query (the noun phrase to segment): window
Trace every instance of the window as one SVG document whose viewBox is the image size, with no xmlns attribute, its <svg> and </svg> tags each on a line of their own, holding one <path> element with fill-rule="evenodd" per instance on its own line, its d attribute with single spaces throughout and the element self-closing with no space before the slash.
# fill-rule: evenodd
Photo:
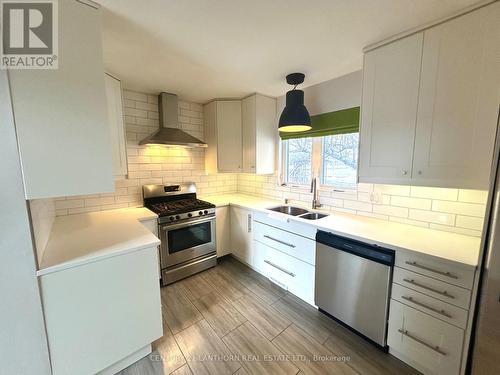
<svg viewBox="0 0 500 375">
<path fill-rule="evenodd" d="M 283 141 L 283 146 L 284 156 L 283 154 L 286 180 L 287 184 L 301 184 L 299 185 L 307 184 L 311 181 L 312 171 L 311 173 L 312 163 L 312 138 L 300 138 L 296 139 L 292 139 Z"/>
<path fill-rule="evenodd" d="M 355 187 L 357 178 L 358 147 L 359 141 L 359 133 L 349 133 L 327 136 L 323 137 L 322 142 L 322 156 L 321 181 L 323 185 Z"/>
<path fill-rule="evenodd" d="M 358 131 L 353 133 L 341 134 L 316 137 L 290 139 L 282 141 L 283 161 L 283 179 L 286 184 L 305 185 L 309 184 L 313 175 L 320 177 L 321 184 L 324 185 L 348 188 L 356 188 L 358 155 L 359 135 Z"/>
</svg>

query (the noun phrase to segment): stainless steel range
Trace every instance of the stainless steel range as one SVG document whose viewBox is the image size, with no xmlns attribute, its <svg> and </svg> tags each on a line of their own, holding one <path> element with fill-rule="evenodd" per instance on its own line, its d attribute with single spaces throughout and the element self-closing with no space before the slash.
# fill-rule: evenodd
<svg viewBox="0 0 500 375">
<path fill-rule="evenodd" d="M 159 235 L 161 240 L 160 254 L 162 285 L 166 285 L 216 265 L 215 205 L 196 198 L 196 187 L 193 182 L 179 185 L 143 185 L 144 206 L 159 215 L 158 222 Z"/>
</svg>

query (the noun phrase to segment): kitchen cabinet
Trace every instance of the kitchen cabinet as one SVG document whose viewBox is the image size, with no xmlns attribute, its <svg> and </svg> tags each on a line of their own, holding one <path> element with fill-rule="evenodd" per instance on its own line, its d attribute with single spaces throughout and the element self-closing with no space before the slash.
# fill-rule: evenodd
<svg viewBox="0 0 500 375">
<path fill-rule="evenodd" d="M 252 212 L 246 209 L 234 206 L 230 206 L 230 218 L 231 228 L 230 233 L 231 249 L 233 254 L 242 261 L 252 267 L 253 267 L 253 254 L 252 231 Z"/>
<path fill-rule="evenodd" d="M 275 167 L 275 152 L 277 131 L 276 112 L 276 99 L 259 94 L 254 94 L 242 100 L 242 167 L 244 173 L 269 174 L 274 173 Z"/>
<path fill-rule="evenodd" d="M 146 247 L 46 274 L 39 276 L 53 375 L 66 374 L 82 375 L 100 373 L 113 374 L 151 352 L 150 343 L 163 335 L 161 305 L 157 266 L 158 260 L 156 247 Z"/>
<path fill-rule="evenodd" d="M 107 104 L 108 122 L 110 132 L 111 148 L 113 160 L 113 171 L 115 178 L 125 178 L 128 173 L 125 129 L 123 113 L 123 106 L 121 81 L 111 75 L 106 73 L 105 76 L 105 84 Z"/>
<path fill-rule="evenodd" d="M 359 182 L 380 182 L 398 184 L 409 184 L 411 180 L 412 162 L 416 112 L 417 108 L 421 52 L 423 40 L 423 33 L 419 33 L 366 53 L 364 60 L 359 156 Z"/>
<path fill-rule="evenodd" d="M 222 207 L 216 207 L 216 238 L 217 258 L 227 254 L 231 253 L 231 236 L 230 225 L 231 227 L 229 212 L 229 208 L 226 206 Z"/>
<path fill-rule="evenodd" d="M 391 348 L 391 353 L 403 360 L 425 374 L 435 374 L 450 375 L 459 373 L 461 358 L 461 350 L 463 341 L 464 331 L 447 323 L 441 321 L 396 301 L 392 299 L 390 309 L 388 339 L 388 343 Z"/>
<path fill-rule="evenodd" d="M 417 126 L 412 178 L 415 184 L 434 186 L 488 189 L 500 98 L 500 27 L 500 3 L 496 3 L 426 30 L 424 36 L 420 88 L 417 116 Z"/>
<path fill-rule="evenodd" d="M 205 139 L 208 147 L 205 153 L 205 165 L 207 173 L 228 172 L 242 172 L 242 109 L 240 100 L 216 100 L 205 105 L 204 110 Z"/>
<path fill-rule="evenodd" d="M 102 56 L 100 10 L 80 1 L 72 0 L 59 2 L 59 41 L 58 70 L 9 70 L 10 86 L 26 195 L 27 199 L 80 195 L 109 192 L 114 191 L 113 167 L 107 109 Z"/>
<path fill-rule="evenodd" d="M 360 135 L 359 182 L 410 184 L 414 185 L 482 189 L 488 189 L 498 112 L 500 76 L 500 27 L 498 21 L 500 17 L 500 3 L 497 2 L 365 53 Z"/>
<path fill-rule="evenodd" d="M 455 263 L 420 254 L 397 252 L 395 262 L 389 317 L 387 341 L 390 353 L 425 374 L 438 374 L 457 375 L 463 372 L 464 338 L 470 330 L 469 313 L 472 291 L 475 275 L 474 267 Z"/>
<path fill-rule="evenodd" d="M 273 222 L 273 219 L 260 221 L 263 219 L 263 215 L 257 215 L 258 221 L 254 220 L 253 225 L 254 239 L 253 244 L 253 267 L 276 284 L 310 304 L 314 306 L 315 269 L 316 253 L 316 243 L 314 240 L 292 233 L 292 223 L 282 223 L 282 228 L 277 228 L 268 224 Z"/>
</svg>

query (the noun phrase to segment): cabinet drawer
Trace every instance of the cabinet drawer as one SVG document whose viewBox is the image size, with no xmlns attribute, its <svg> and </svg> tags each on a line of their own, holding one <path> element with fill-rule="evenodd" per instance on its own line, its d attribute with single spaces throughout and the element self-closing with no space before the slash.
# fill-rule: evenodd
<svg viewBox="0 0 500 375">
<path fill-rule="evenodd" d="M 396 253 L 395 265 L 399 267 L 425 275 L 433 278 L 471 290 L 473 285 L 475 270 L 473 267 L 458 264 L 445 261 L 435 258 L 416 254 L 412 254 L 401 252 Z"/>
<path fill-rule="evenodd" d="M 392 353 L 425 374 L 441 374 L 449 375 L 458 374 L 460 368 L 464 331 L 459 328 L 436 319 L 412 308 L 404 305 L 394 300 L 391 300 L 389 317 L 388 344 Z"/>
<path fill-rule="evenodd" d="M 313 265 L 315 264 L 315 249 L 316 245 L 315 241 L 282 230 L 274 227 L 263 224 L 259 222 L 254 222 L 254 239 L 263 243 L 273 248 L 290 255 L 296 258 Z"/>
<path fill-rule="evenodd" d="M 467 323 L 468 311 L 459 307 L 455 306 L 425 295 L 416 291 L 394 283 L 392 289 L 392 298 L 404 304 L 412 307 L 418 310 L 428 314 L 436 318 L 459 327 L 465 329 Z"/>
<path fill-rule="evenodd" d="M 255 245 L 260 255 L 260 262 L 264 271 L 263 273 L 272 281 L 310 304 L 314 305 L 314 291 L 315 267 L 270 247 L 265 244 L 255 241 Z"/>
<path fill-rule="evenodd" d="M 440 300 L 463 308 L 467 310 L 469 309 L 471 293 L 469 290 L 452 285 L 446 283 L 420 274 L 397 267 L 395 267 L 394 270 L 393 282 L 403 286 L 417 291 Z"/>
</svg>

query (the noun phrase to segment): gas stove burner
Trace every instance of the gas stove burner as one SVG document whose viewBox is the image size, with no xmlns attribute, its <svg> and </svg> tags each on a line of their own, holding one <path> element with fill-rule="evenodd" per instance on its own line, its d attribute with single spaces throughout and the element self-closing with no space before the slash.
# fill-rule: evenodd
<svg viewBox="0 0 500 375">
<path fill-rule="evenodd" d="M 144 202 L 144 206 L 155 212 L 159 216 L 158 220 L 160 224 L 177 222 L 177 221 L 193 219 L 202 216 L 211 216 L 215 215 L 215 205 L 205 201 L 196 198 L 196 188 L 194 184 L 170 185 L 143 185 Z"/>
<path fill-rule="evenodd" d="M 154 212 L 161 216 L 163 216 L 179 214 L 197 210 L 201 211 L 205 210 L 209 208 L 213 208 L 215 206 L 207 202 L 197 199 L 184 199 L 175 201 L 167 202 L 161 202 L 153 204 L 149 206 Z"/>
</svg>

